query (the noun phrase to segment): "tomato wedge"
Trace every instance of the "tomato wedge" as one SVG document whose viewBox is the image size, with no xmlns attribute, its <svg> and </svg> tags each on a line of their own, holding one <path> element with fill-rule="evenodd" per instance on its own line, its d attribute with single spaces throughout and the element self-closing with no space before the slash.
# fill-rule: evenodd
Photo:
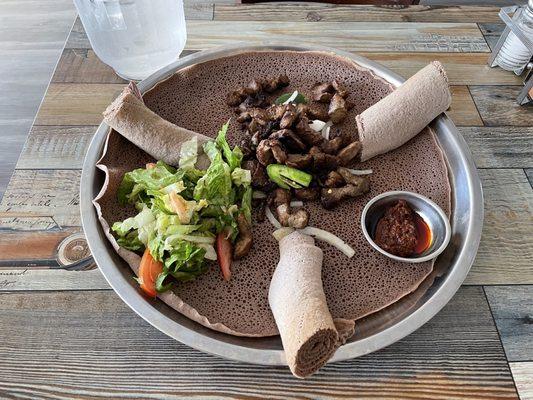
<svg viewBox="0 0 533 400">
<path fill-rule="evenodd" d="M 152 257 L 148 249 L 146 249 L 142 257 L 138 273 L 140 285 L 140 287 L 148 296 L 154 297 L 158 294 L 155 287 L 155 283 L 159 274 L 163 271 L 163 264 Z"/>
<path fill-rule="evenodd" d="M 232 246 L 231 242 L 228 237 L 228 233 L 223 231 L 218 234 L 216 238 L 216 248 L 217 258 L 224 280 L 229 281 L 231 276 L 232 250 Z"/>
</svg>

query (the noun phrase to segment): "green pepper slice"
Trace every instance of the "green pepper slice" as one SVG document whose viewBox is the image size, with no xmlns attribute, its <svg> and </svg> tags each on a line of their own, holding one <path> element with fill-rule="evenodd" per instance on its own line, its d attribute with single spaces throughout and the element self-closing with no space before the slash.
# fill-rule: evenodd
<svg viewBox="0 0 533 400">
<path fill-rule="evenodd" d="M 296 189 L 300 189 L 304 187 L 308 187 L 312 179 L 312 175 L 303 171 L 290 167 L 284 165 L 276 164 L 271 164 L 267 166 L 267 173 L 270 179 L 280 187 L 285 189 L 289 189 L 291 187 Z"/>
</svg>

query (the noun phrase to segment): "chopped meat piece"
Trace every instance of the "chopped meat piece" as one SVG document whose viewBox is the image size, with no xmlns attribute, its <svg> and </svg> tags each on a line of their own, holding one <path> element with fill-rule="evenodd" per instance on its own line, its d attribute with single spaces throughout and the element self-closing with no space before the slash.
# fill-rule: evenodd
<svg viewBox="0 0 533 400">
<path fill-rule="evenodd" d="M 338 188 L 323 188 L 321 191 L 321 203 L 325 209 L 331 209 L 341 202 L 343 200 L 347 198 L 354 198 L 366 193 L 370 190 L 369 182 L 368 178 L 361 176 L 356 176 L 359 180 L 359 184 L 357 185 L 350 183 L 345 186 Z"/>
<path fill-rule="evenodd" d="M 328 110 L 328 114 L 332 122 L 336 124 L 342 122 L 346 118 L 348 111 L 346 107 L 346 101 L 339 94 L 335 94 L 331 100 L 330 105 Z"/>
<path fill-rule="evenodd" d="M 317 119 L 323 121 L 327 121 L 329 118 L 327 111 L 324 106 L 314 103 L 316 104 L 311 104 L 307 106 L 306 114 L 309 119 Z"/>
<path fill-rule="evenodd" d="M 260 92 L 255 95 L 246 97 L 242 104 L 247 108 L 252 107 L 256 107 L 263 108 L 269 105 L 268 104 L 268 103 L 265 95 L 261 92 Z"/>
<path fill-rule="evenodd" d="M 320 147 L 322 151 L 328 154 L 337 154 L 342 147 L 344 143 L 344 139 L 342 136 L 338 136 L 334 138 L 329 140 L 324 140 Z"/>
<path fill-rule="evenodd" d="M 278 139 L 289 149 L 294 151 L 299 152 L 305 151 L 307 147 L 302 141 L 292 130 L 287 129 L 283 129 L 275 132 L 270 135 L 270 138 L 274 139 Z"/>
<path fill-rule="evenodd" d="M 270 119 L 273 120 L 281 119 L 287 109 L 287 105 L 273 105 L 266 109 Z"/>
<path fill-rule="evenodd" d="M 245 160 L 249 159 L 253 157 L 254 153 L 252 146 L 251 139 L 249 136 L 244 136 L 241 140 L 238 145 L 238 146 L 241 150 L 243 154 L 243 159 Z"/>
<path fill-rule="evenodd" d="M 287 110 L 283 115 L 280 122 L 280 128 L 282 129 L 291 128 L 299 117 L 295 110 Z"/>
<path fill-rule="evenodd" d="M 241 112 L 237 118 L 237 122 L 242 123 L 247 123 L 251 124 L 253 121 L 256 127 L 258 125 L 264 126 L 269 119 L 268 113 L 264 109 L 258 108 L 250 108 L 252 109 L 247 109 Z"/>
<path fill-rule="evenodd" d="M 240 259 L 246 256 L 249 252 L 253 242 L 252 237 L 252 232 L 250 223 L 249 223 L 241 212 L 237 217 L 237 222 L 239 234 L 235 243 L 234 251 L 233 255 L 233 259 Z"/>
<path fill-rule="evenodd" d="M 279 125 L 278 121 L 276 121 L 268 120 L 265 125 L 261 126 L 260 130 L 259 128 L 260 133 L 260 137 L 261 139 L 265 139 L 271 136 L 272 132 L 279 130 Z"/>
<path fill-rule="evenodd" d="M 337 155 L 339 162 L 340 166 L 346 166 L 350 164 L 355 158 L 361 150 L 361 144 L 358 140 L 350 144 L 342 149 Z"/>
<path fill-rule="evenodd" d="M 253 208 L 256 212 L 255 211 L 256 221 L 261 222 L 265 221 L 266 215 L 265 213 L 266 209 L 267 203 L 265 199 L 262 199 L 258 200 L 253 200 Z"/>
<path fill-rule="evenodd" d="M 329 102 L 332 98 L 334 91 L 334 89 L 331 83 L 318 83 L 313 86 L 312 91 L 312 99 L 315 101 L 325 103 Z"/>
<path fill-rule="evenodd" d="M 337 94 L 339 94 L 342 98 L 346 98 L 349 94 L 349 93 L 345 86 L 340 82 L 336 79 L 332 81 L 332 84 L 333 88 Z"/>
<path fill-rule="evenodd" d="M 290 204 L 291 197 L 289 191 L 284 189 L 279 188 L 274 191 L 274 197 L 273 201 L 279 221 L 283 226 L 287 226 L 292 227 L 296 229 L 301 229 L 307 226 L 309 216 L 306 210 L 300 209 L 293 213 L 291 213 Z"/>
<path fill-rule="evenodd" d="M 278 140 L 274 139 L 269 139 L 269 140 L 273 155 L 276 161 L 280 164 L 284 164 L 287 160 L 287 155 L 281 144 Z"/>
<path fill-rule="evenodd" d="M 226 101 L 229 106 L 237 106 L 243 101 L 246 96 L 246 94 L 242 90 L 240 91 L 235 91 L 229 94 Z"/>
<path fill-rule="evenodd" d="M 309 188 L 295 189 L 294 192 L 295 197 L 299 200 L 306 201 L 312 201 L 318 199 L 320 195 L 320 189 L 316 187 L 311 187 L 313 188 Z"/>
<path fill-rule="evenodd" d="M 295 128 L 296 133 L 305 144 L 309 146 L 314 146 L 320 144 L 324 140 L 322 136 L 319 132 L 314 131 L 313 129 L 309 127 L 309 121 L 305 118 L 301 118 Z"/>
<path fill-rule="evenodd" d="M 245 90 L 246 93 L 250 95 L 256 94 L 260 92 L 263 88 L 262 82 L 256 79 L 253 79 L 248 85 Z"/>
<path fill-rule="evenodd" d="M 260 141 L 256 150 L 256 155 L 258 160 L 262 165 L 266 166 L 275 162 L 275 161 L 283 165 L 287 159 L 287 155 L 283 149 L 281 143 L 276 139 L 265 139 Z"/>
<path fill-rule="evenodd" d="M 313 157 L 313 166 L 314 170 L 319 171 L 326 171 L 335 170 L 339 164 L 337 156 L 332 155 L 321 152 L 312 155 Z"/>
<path fill-rule="evenodd" d="M 272 199 L 272 204 L 276 207 L 282 204 L 290 204 L 291 198 L 291 194 L 289 190 L 279 188 L 274 191 Z"/>
<path fill-rule="evenodd" d="M 287 75 L 282 74 L 277 77 L 269 79 L 263 81 L 263 90 L 267 92 L 267 93 L 271 93 L 281 88 L 285 87 L 289 85 L 290 81 Z"/>
<path fill-rule="evenodd" d="M 347 168 L 339 167 L 337 171 L 343 178 L 348 184 L 352 184 L 356 186 L 362 185 L 361 184 L 361 182 L 365 180 L 368 181 L 368 176 L 358 175 L 352 174 Z"/>
<path fill-rule="evenodd" d="M 336 188 L 344 186 L 346 182 L 342 175 L 336 171 L 330 171 L 327 176 L 325 181 L 324 182 L 324 186 L 328 188 Z"/>
<path fill-rule="evenodd" d="M 249 160 L 244 163 L 243 167 L 251 171 L 251 177 L 252 181 L 251 183 L 252 187 L 259 189 L 263 189 L 268 186 L 269 186 L 270 182 L 264 166 L 260 164 L 257 160 Z"/>
<path fill-rule="evenodd" d="M 309 154 L 289 154 L 285 163 L 287 166 L 298 169 L 306 169 L 310 167 L 312 165 L 313 161 L 313 156 Z"/>
</svg>

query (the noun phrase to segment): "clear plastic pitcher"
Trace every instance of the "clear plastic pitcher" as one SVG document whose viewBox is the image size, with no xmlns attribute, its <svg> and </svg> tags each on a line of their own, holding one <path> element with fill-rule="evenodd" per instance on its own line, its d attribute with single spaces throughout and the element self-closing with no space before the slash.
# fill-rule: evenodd
<svg viewBox="0 0 533 400">
<path fill-rule="evenodd" d="M 186 29 L 183 5 L 183 0 L 74 0 L 78 12 L 93 49 L 99 58 L 114 69 L 118 75 L 131 80 L 141 80 L 177 59 L 185 46 L 186 38 Z"/>
</svg>

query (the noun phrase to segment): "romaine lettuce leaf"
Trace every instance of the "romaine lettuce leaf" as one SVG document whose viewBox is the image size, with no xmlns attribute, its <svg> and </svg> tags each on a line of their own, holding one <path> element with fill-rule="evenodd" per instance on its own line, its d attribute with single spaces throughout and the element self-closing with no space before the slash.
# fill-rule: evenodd
<svg viewBox="0 0 533 400">
<path fill-rule="evenodd" d="M 232 151 L 227 141 L 226 136 L 229 125 L 229 121 L 225 124 L 224 124 L 219 132 L 215 141 L 217 146 L 221 151 L 232 172 L 236 168 L 241 166 L 243 154 L 239 147 L 236 145 Z"/>
<path fill-rule="evenodd" d="M 203 199 L 208 200 L 210 204 L 221 205 L 227 205 L 232 204 L 235 196 L 232 186 L 231 173 L 229 166 L 219 158 L 214 160 L 206 172 L 206 174 L 199 179 L 194 190 L 193 197 L 196 201 Z"/>
<path fill-rule="evenodd" d="M 198 145 L 198 141 L 195 135 L 193 138 L 183 143 L 182 144 L 180 149 L 179 168 L 182 169 L 193 169 L 197 161 Z"/>
<path fill-rule="evenodd" d="M 233 170 L 233 171 L 231 175 L 233 183 L 238 186 L 243 186 L 250 185 L 251 183 L 251 171 L 246 169 L 243 169 L 239 167 L 238 167 Z"/>
<path fill-rule="evenodd" d="M 251 186 L 248 186 L 244 192 L 241 202 L 241 211 L 244 215 L 249 224 L 253 223 L 252 222 L 251 218 L 252 202 L 252 190 Z"/>
</svg>

